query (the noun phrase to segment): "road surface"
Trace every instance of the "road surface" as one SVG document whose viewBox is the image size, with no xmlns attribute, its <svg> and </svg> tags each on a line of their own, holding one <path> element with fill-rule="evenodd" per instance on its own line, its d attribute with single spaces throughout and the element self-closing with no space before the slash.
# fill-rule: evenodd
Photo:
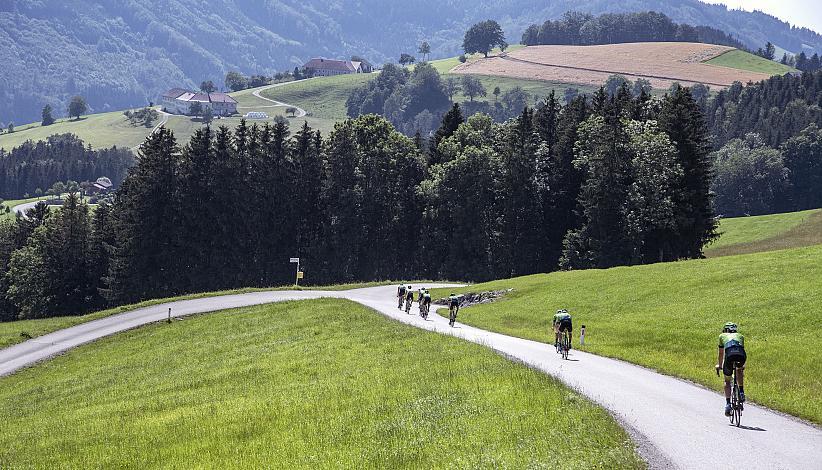
<svg viewBox="0 0 822 470">
<path fill-rule="evenodd" d="M 280 87 L 286 85 L 297 82 L 303 80 L 295 80 L 297 81 L 286 82 L 269 85 L 255 90 L 252 94 L 259 99 L 270 102 L 276 107 L 294 107 L 297 111 L 295 117 L 297 118 L 306 116 L 306 111 L 298 106 L 292 105 L 265 97 L 261 95 L 261 92 L 268 90 L 268 89 Z"/>
<path fill-rule="evenodd" d="M 353 300 L 401 322 L 440 333 L 453 335 L 491 348 L 513 359 L 554 376 L 610 411 L 628 431 L 637 443 L 640 454 L 648 461 L 651 468 L 713 468 L 722 464 L 741 469 L 822 469 L 822 429 L 754 405 L 747 405 L 742 420 L 743 428 L 732 427 L 722 413 L 724 401 L 719 394 L 696 385 L 620 361 L 575 351 L 571 352 L 570 361 L 563 361 L 549 345 L 490 332 L 457 323 L 456 328 L 450 328 L 446 318 L 431 314 L 427 322 L 415 314 L 410 315 L 396 308 L 395 287 L 384 286 L 346 291 L 288 291 L 249 293 L 175 302 L 145 308 L 104 318 L 39 337 L 0 351 L 0 376 L 8 374 L 81 344 L 131 328 L 165 319 L 171 306 L 173 317 L 278 301 L 331 297 Z"/>
</svg>

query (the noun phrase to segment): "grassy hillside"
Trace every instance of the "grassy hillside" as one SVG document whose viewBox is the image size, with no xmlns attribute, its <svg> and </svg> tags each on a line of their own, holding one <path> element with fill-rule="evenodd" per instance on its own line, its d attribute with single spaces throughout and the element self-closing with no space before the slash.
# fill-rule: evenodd
<svg viewBox="0 0 822 470">
<path fill-rule="evenodd" d="M 721 219 L 719 227 L 720 237 L 706 248 L 705 253 L 707 257 L 714 257 L 770 251 L 822 244 L 822 209 L 797 212 L 747 217 Z"/>
<path fill-rule="evenodd" d="M 125 147 L 132 147 L 141 143 L 152 129 L 144 126 L 132 126 L 125 117 L 122 111 L 117 111 L 108 113 L 94 114 L 83 117 L 79 120 L 58 119 L 54 125 L 42 127 L 39 122 L 18 127 L 12 134 L 5 133 L 0 136 L 0 147 L 8 151 L 28 140 L 37 141 L 46 139 L 53 134 L 71 133 L 75 134 L 85 142 L 95 148 L 102 148 L 114 146 Z"/>
<path fill-rule="evenodd" d="M 261 93 L 265 97 L 303 107 L 309 114 L 309 124 L 324 130 L 333 129 L 333 122 L 347 118 L 346 100 L 355 89 L 375 77 L 374 73 L 361 75 L 345 75 L 326 77 L 317 77 L 312 79 L 267 90 Z M 502 94 L 511 89 L 518 86 L 531 95 L 532 101 L 546 97 L 553 89 L 562 100 L 566 88 L 575 87 L 582 93 L 593 93 L 596 89 L 586 86 L 555 82 L 491 76 L 477 76 L 487 90 L 488 96 L 477 100 L 494 101 L 492 93 L 495 87 L 499 86 Z M 460 63 L 457 57 L 430 61 L 444 78 L 451 76 L 460 79 L 461 75 L 447 73 L 450 69 Z M 468 97 L 458 92 L 453 99 L 458 102 L 468 101 Z M 474 55 L 468 57 L 468 61 L 477 60 L 481 55 Z M 511 50 L 519 49 L 523 46 L 512 46 Z M 302 123 L 302 117 L 295 120 Z M 316 119 L 313 124 L 311 118 Z"/>
<path fill-rule="evenodd" d="M 499 302 L 466 308 L 460 312 L 460 321 L 486 329 L 544 342 L 553 342 L 550 331 L 551 317 L 558 308 L 568 308 L 573 315 L 575 328 L 587 326 L 586 351 L 618 358 L 691 380 L 717 390 L 722 386 L 713 369 L 716 359 L 716 340 L 725 321 L 736 321 L 745 336 L 749 359 L 746 375 L 746 392 L 753 401 L 822 424 L 822 397 L 819 393 L 822 370 L 819 353 L 822 348 L 822 317 L 819 313 L 822 306 L 822 246 L 797 249 L 712 259 L 597 270 L 562 272 L 497 281 L 470 287 L 471 291 L 513 288 L 513 292 Z"/>
<path fill-rule="evenodd" d="M 774 75 L 780 75 L 796 70 L 792 68 L 774 61 L 769 60 L 741 50 L 736 49 L 724 53 L 705 62 L 706 63 L 712 65 L 727 67 L 755 72 L 767 73 Z"/>
<path fill-rule="evenodd" d="M 546 375 L 507 360 L 484 347 L 394 322 L 352 302 L 326 299 L 239 309 L 144 327 L 95 342 L 39 365 L 0 380 L 0 467 L 147 467 L 402 468 L 495 467 L 642 468 L 627 436 L 608 413 Z"/>
</svg>

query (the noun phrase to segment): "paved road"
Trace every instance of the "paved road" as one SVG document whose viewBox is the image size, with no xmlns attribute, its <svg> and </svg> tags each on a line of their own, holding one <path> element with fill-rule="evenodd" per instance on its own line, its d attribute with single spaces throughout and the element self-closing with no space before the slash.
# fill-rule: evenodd
<svg viewBox="0 0 822 470">
<path fill-rule="evenodd" d="M 42 202 L 39 200 L 34 201 L 17 205 L 12 207 L 11 210 L 13 214 L 19 213 L 23 215 L 30 209 L 34 208 L 38 202 Z"/>
<path fill-rule="evenodd" d="M 292 105 L 265 97 L 261 95 L 261 92 L 268 90 L 268 89 L 280 87 L 286 85 L 297 82 L 301 81 L 303 80 L 295 80 L 297 81 L 286 82 L 269 85 L 258 89 L 251 94 L 256 97 L 262 100 L 274 103 L 274 106 L 281 107 L 294 107 L 297 111 L 295 115 L 297 118 L 306 116 L 306 111 L 298 106 Z"/>
<path fill-rule="evenodd" d="M 157 110 L 161 117 L 161 119 L 158 124 L 154 126 L 150 132 L 147 137 L 155 133 L 161 127 L 166 125 L 171 114 L 161 109 Z M 145 139 L 142 140 L 144 141 L 130 148 L 133 151 L 137 151 L 145 141 Z"/>
<path fill-rule="evenodd" d="M 450 328 L 445 318 L 432 314 L 426 322 L 417 315 L 409 315 L 397 309 L 394 297 L 395 288 L 390 286 L 344 291 L 288 291 L 251 293 L 169 303 L 117 315 L 52 333 L 0 351 L 0 375 L 4 375 L 89 341 L 144 324 L 165 319 L 169 305 L 174 316 L 280 301 L 325 297 L 346 298 L 372 308 L 387 316 L 420 328 L 456 336 L 484 345 L 554 376 L 608 409 L 628 430 L 638 444 L 640 452 L 653 468 L 712 468 L 723 462 L 740 469 L 776 468 L 793 469 L 822 468 L 822 432 L 819 428 L 756 406 L 748 405 L 743 416 L 743 428 L 731 427 L 722 414 L 723 398 L 713 391 L 630 364 L 572 350 L 569 362 L 561 360 L 550 345 L 489 332 L 457 323 L 456 328 Z"/>
</svg>

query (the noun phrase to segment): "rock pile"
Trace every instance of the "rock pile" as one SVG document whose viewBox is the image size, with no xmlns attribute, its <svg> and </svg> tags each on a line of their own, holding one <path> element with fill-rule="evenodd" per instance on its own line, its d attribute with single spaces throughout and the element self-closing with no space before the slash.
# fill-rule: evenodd
<svg viewBox="0 0 822 470">
<path fill-rule="evenodd" d="M 494 291 L 487 291 L 475 293 L 460 294 L 460 306 L 465 307 L 478 304 L 483 304 L 492 302 L 514 290 L 510 287 L 509 289 Z M 435 304 L 448 305 L 450 299 L 446 298 L 442 298 L 434 301 Z"/>
</svg>

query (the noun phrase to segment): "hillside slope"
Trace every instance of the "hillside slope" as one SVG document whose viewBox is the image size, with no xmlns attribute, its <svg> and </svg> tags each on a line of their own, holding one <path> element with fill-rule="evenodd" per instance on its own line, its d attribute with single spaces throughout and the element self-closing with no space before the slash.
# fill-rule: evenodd
<svg viewBox="0 0 822 470">
<path fill-rule="evenodd" d="M 638 42 L 618 44 L 578 46 L 562 45 L 548 45 L 530 46 L 500 55 L 459 64 L 452 69 L 453 73 L 473 74 L 545 80 L 594 86 L 602 85 L 611 74 L 620 74 L 631 80 L 641 77 L 647 79 L 654 88 L 668 89 L 675 81 L 686 85 L 701 83 L 714 87 L 726 87 L 736 82 L 756 82 L 770 78 L 775 73 L 785 73 L 792 69 L 776 63 L 772 74 L 757 70 L 766 69 L 762 62 L 771 62 L 748 53 L 724 46 L 697 43 L 675 42 Z M 729 53 L 733 53 L 733 58 L 745 57 L 747 61 L 726 61 L 718 64 L 711 62 Z"/>
<path fill-rule="evenodd" d="M 822 397 L 818 394 L 822 365 L 818 359 L 822 344 L 822 318 L 818 313 L 822 307 L 822 246 L 720 258 L 607 269 L 560 272 L 502 280 L 472 286 L 464 291 L 514 289 L 499 302 L 469 307 L 460 311 L 459 320 L 475 327 L 543 342 L 553 342 L 550 325 L 553 312 L 566 307 L 573 315 L 574 329 L 586 325 L 586 351 L 621 359 L 702 384 L 716 390 L 720 389 L 722 381 L 715 376 L 713 366 L 716 362 L 716 342 L 724 322 L 733 321 L 740 325 L 749 359 L 746 376 L 746 393 L 754 401 L 822 424 Z M 440 289 L 433 296 L 440 297 L 449 293 Z"/>
<path fill-rule="evenodd" d="M 396 59 L 401 52 L 415 53 L 417 44 L 424 39 L 432 45 L 432 58 L 458 55 L 464 32 L 472 22 L 496 17 L 505 29 L 509 43 L 517 43 L 523 30 L 531 23 L 557 18 L 570 9 L 599 14 L 607 11 L 650 10 L 663 12 L 675 21 L 716 27 L 732 33 L 752 48 L 761 47 L 767 40 L 794 52 L 803 47 L 822 51 L 822 36 L 805 29 L 793 29 L 787 24 L 765 14 L 726 10 L 725 6 L 704 4 L 696 0 L 636 0 L 621 4 L 596 0 L 543 2 L 536 0 L 482 1 L 456 0 L 446 3 L 429 0 L 393 3 L 387 9 L 383 0 L 337 0 L 330 2 L 315 0 L 220 0 L 209 2 L 190 0 L 150 0 L 122 2 L 107 0 L 8 0 L 0 3 L 0 58 L 5 66 L 0 74 L 1 121 L 20 123 L 38 120 L 41 107 L 48 102 L 61 114 L 72 94 L 84 94 L 95 113 L 143 105 L 156 100 L 159 93 L 173 86 L 193 86 L 208 78 L 221 85 L 226 71 L 235 69 L 248 74 L 290 69 L 312 56 L 345 57 L 358 53 L 377 63 Z"/>
<path fill-rule="evenodd" d="M 178 467 L 245 468 L 442 468 L 499 466 L 505 468 L 570 467 L 642 468 L 629 437 L 605 411 L 541 372 L 513 363 L 482 346 L 420 330 L 383 317 L 372 310 L 347 301 L 324 299 L 244 308 L 142 327 L 82 346 L 65 355 L 0 380 L 0 467 Z M 576 439 L 558 448 L 570 431 Z"/>
</svg>

